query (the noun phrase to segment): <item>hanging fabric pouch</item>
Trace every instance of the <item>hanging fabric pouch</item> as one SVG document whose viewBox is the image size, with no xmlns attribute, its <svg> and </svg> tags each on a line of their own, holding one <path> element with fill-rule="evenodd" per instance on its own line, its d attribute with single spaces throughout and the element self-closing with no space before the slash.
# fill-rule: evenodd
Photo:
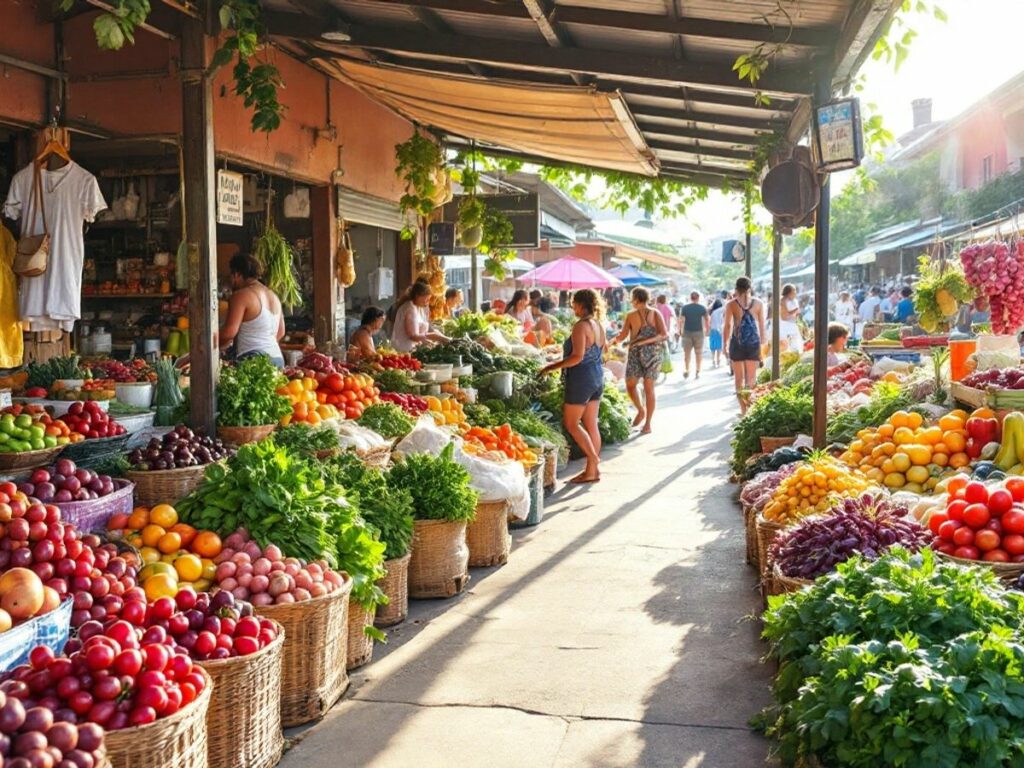
<svg viewBox="0 0 1024 768">
<path fill-rule="evenodd" d="M 28 231 L 33 228 L 35 214 L 41 214 L 43 223 L 43 233 L 38 235 L 22 235 L 18 240 L 13 270 L 18 277 L 36 277 L 45 273 L 48 266 L 50 242 L 43 201 L 41 172 L 38 164 L 34 163 L 32 188 L 22 221 L 22 231 Z M 33 205 L 38 206 L 35 211 Z"/>
<path fill-rule="evenodd" d="M 336 277 L 343 288 L 348 288 L 355 282 L 356 276 L 354 264 L 355 253 L 352 247 L 351 238 L 347 227 L 343 219 L 339 219 L 338 230 L 338 247 L 336 253 Z"/>
</svg>

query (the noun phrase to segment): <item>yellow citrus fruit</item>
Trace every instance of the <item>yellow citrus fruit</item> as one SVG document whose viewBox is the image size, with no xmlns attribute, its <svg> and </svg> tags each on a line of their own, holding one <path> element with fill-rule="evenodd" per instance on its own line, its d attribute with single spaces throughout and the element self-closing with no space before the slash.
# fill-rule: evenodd
<svg viewBox="0 0 1024 768">
<path fill-rule="evenodd" d="M 905 475 L 898 473 L 890 473 L 885 476 L 884 481 L 885 486 L 891 488 L 900 488 L 904 486 L 906 482 Z"/>
<path fill-rule="evenodd" d="M 147 564 L 159 561 L 160 557 L 160 553 L 156 548 L 145 546 L 140 547 L 140 553 L 143 563 Z"/>
<path fill-rule="evenodd" d="M 893 438 L 894 442 L 899 445 L 911 444 L 915 438 L 913 431 L 905 426 L 900 426 L 894 431 Z"/>
<path fill-rule="evenodd" d="M 166 554 L 178 551 L 181 547 L 181 536 L 177 533 L 171 532 L 167 532 L 160 537 L 157 543 L 157 548 L 162 552 Z"/>
<path fill-rule="evenodd" d="M 932 454 L 932 462 L 939 467 L 946 467 L 949 462 L 949 456 L 945 453 L 941 452 L 937 452 Z"/>
<path fill-rule="evenodd" d="M 906 472 L 912 465 L 911 457 L 905 452 L 900 451 L 894 454 L 891 461 L 895 469 L 889 471 Z"/>
<path fill-rule="evenodd" d="M 191 554 L 185 554 L 176 559 L 174 563 L 179 579 L 187 581 L 194 581 L 201 578 L 203 573 L 203 564 L 198 556 Z"/>
<path fill-rule="evenodd" d="M 148 602 L 152 602 L 161 597 L 174 597 L 178 590 L 178 583 L 176 578 L 167 574 L 157 574 L 146 580 L 143 586 Z"/>
<path fill-rule="evenodd" d="M 910 426 L 910 421 L 909 417 L 910 415 L 907 411 L 899 410 L 892 414 L 889 420 L 889 424 L 898 429 L 901 428 L 906 428 Z"/>
<path fill-rule="evenodd" d="M 201 578 L 205 580 L 211 580 L 215 577 L 217 566 L 210 558 L 201 558 L 202 568 L 202 574 Z"/>
<path fill-rule="evenodd" d="M 160 525 L 150 524 L 144 527 L 141 533 L 143 544 L 150 547 L 157 547 L 158 543 L 166 532 Z"/>
<path fill-rule="evenodd" d="M 162 575 L 169 576 L 177 580 L 176 572 L 173 566 L 165 562 L 157 561 L 146 565 L 139 571 L 138 581 L 141 583 L 157 575 Z"/>
<path fill-rule="evenodd" d="M 149 518 L 150 522 L 162 527 L 168 529 L 178 523 L 178 517 L 177 513 L 173 507 L 167 504 L 159 504 L 151 509 L 149 513 Z"/>
<path fill-rule="evenodd" d="M 907 426 L 910 428 L 915 430 L 920 428 L 923 424 L 923 419 L 922 414 L 912 411 L 907 414 Z"/>
<path fill-rule="evenodd" d="M 906 478 L 909 484 L 910 483 L 922 485 L 926 483 L 931 475 L 925 466 L 914 466 L 906 470 Z"/>
</svg>

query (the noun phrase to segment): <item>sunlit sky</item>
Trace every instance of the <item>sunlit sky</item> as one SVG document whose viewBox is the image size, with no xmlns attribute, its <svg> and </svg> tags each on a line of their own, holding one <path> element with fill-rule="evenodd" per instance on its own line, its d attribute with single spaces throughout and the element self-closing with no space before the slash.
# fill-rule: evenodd
<svg viewBox="0 0 1024 768">
<path fill-rule="evenodd" d="M 913 15 L 908 22 L 919 33 L 912 45 L 910 55 L 895 74 L 892 63 L 869 60 L 862 69 L 867 79 L 861 101 L 875 103 L 883 116 L 886 127 L 896 136 L 912 128 L 911 100 L 918 98 L 932 98 L 934 120 L 950 119 L 1024 68 L 1021 39 L 1024 29 L 1024 0 L 937 0 L 948 16 L 946 24 L 922 15 Z M 727 234 L 737 234 L 741 228 L 738 200 L 713 191 L 711 198 L 692 207 L 685 219 L 663 222 L 660 227 L 680 236 L 700 241 Z M 843 178 L 839 175 L 833 179 L 833 194 L 842 186 Z"/>
</svg>

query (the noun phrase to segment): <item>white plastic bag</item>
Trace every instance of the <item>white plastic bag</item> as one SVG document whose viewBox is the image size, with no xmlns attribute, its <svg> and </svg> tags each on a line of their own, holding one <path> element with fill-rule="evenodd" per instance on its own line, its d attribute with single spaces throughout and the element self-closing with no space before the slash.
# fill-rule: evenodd
<svg viewBox="0 0 1024 768">
<path fill-rule="evenodd" d="M 396 452 L 405 455 L 420 453 L 427 453 L 437 456 L 454 439 L 450 432 L 436 425 L 431 417 L 423 415 L 418 420 L 414 427 L 396 446 Z"/>
</svg>

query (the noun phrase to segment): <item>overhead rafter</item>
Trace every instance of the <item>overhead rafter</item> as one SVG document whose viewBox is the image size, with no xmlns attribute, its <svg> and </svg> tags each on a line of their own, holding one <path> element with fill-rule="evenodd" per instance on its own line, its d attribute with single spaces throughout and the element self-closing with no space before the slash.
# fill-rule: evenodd
<svg viewBox="0 0 1024 768">
<path fill-rule="evenodd" d="M 743 161 L 751 161 L 754 156 L 753 152 L 741 149 L 714 147 L 689 143 L 675 139 L 670 136 L 665 135 L 654 138 L 648 138 L 647 145 L 656 152 L 663 151 L 681 153 Z"/>
<path fill-rule="evenodd" d="M 576 72 L 581 74 L 632 77 L 672 84 L 686 83 L 711 85 L 741 91 L 752 90 L 751 86 L 738 80 L 729 69 L 716 64 L 683 62 L 667 57 L 585 48 L 554 48 L 521 42 L 511 47 L 505 39 L 421 32 L 399 28 L 353 25 L 346 31 L 350 40 L 326 42 L 324 34 L 329 32 L 322 21 L 295 14 L 266 12 L 264 16 L 271 35 L 316 41 L 322 49 L 338 52 L 353 47 L 374 49 L 438 60 L 472 61 L 537 71 Z M 809 93 L 813 85 L 807 72 L 791 68 L 776 67 L 761 79 L 759 86 L 762 92 L 800 95 Z"/>
<path fill-rule="evenodd" d="M 151 9 L 146 21 L 136 25 L 141 29 L 167 40 L 174 40 L 179 36 L 180 24 L 180 14 L 167 6 L 159 5 Z M 84 0 L 91 7 L 117 15 L 119 11 L 115 3 L 104 0 Z"/>
<path fill-rule="evenodd" d="M 575 42 L 569 33 L 559 24 L 553 20 L 554 6 L 547 0 L 522 0 L 527 11 L 536 24 L 542 35 L 550 47 L 575 47 Z M 574 82 L 579 85 L 584 84 L 585 80 L 580 74 L 575 72 L 570 74 Z"/>
<path fill-rule="evenodd" d="M 762 118 L 750 118 L 693 110 L 649 107 L 641 105 L 632 108 L 633 115 L 639 127 L 644 130 L 663 128 L 665 124 L 688 123 L 725 126 L 735 128 L 768 131 L 784 128 L 787 124 L 786 120 Z"/>
<path fill-rule="evenodd" d="M 639 31 L 720 39 L 789 44 L 799 46 L 831 46 L 838 39 L 838 31 L 819 27 L 788 27 L 781 25 L 735 22 L 695 17 L 676 17 L 583 7 L 559 4 L 550 6 L 549 12 L 544 14 L 546 23 L 574 24 L 630 31 Z M 434 10 L 495 17 L 522 19 L 534 18 L 527 5 L 521 6 L 514 2 L 494 2 L 490 0 L 372 0 L 372 4 L 426 7 Z M 550 4 L 541 2 L 542 7 Z"/>
</svg>

